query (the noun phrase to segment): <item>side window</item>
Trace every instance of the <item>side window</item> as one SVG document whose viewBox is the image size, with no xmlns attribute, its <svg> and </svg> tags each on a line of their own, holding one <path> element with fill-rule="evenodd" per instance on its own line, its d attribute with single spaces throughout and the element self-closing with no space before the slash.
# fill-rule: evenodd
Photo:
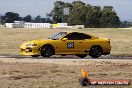
<svg viewBox="0 0 132 88">
<path fill-rule="evenodd" d="M 64 37 L 67 38 L 69 39 L 67 40 L 80 40 L 81 39 L 79 33 L 71 33 L 66 36 Z"/>
<path fill-rule="evenodd" d="M 88 35 L 81 33 L 81 36 L 82 40 L 85 39 L 91 39 L 92 37 Z"/>
<path fill-rule="evenodd" d="M 80 40 L 87 39 L 91 39 L 91 36 L 81 33 L 71 33 L 66 36 L 64 37 L 67 38 L 69 39 L 67 40 Z"/>
</svg>

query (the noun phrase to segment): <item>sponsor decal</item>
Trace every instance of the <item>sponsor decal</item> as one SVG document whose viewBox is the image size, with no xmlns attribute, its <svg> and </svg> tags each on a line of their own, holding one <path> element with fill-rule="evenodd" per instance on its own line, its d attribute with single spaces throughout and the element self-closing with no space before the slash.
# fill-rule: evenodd
<svg viewBox="0 0 132 88">
<path fill-rule="evenodd" d="M 82 86 L 95 85 L 130 85 L 131 84 L 131 80 L 124 79 L 120 80 L 122 79 L 115 79 L 111 80 L 107 79 L 108 80 L 98 79 L 90 79 L 88 78 L 89 74 L 89 72 L 88 71 L 84 71 L 84 69 L 82 69 L 82 76 L 79 80 L 79 81 Z"/>
</svg>

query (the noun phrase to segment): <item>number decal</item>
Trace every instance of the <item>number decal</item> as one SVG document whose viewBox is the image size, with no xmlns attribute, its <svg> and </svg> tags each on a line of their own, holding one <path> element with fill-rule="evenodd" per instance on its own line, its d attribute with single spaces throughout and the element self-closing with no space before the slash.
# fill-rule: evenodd
<svg viewBox="0 0 132 88">
<path fill-rule="evenodd" d="M 73 48 L 74 48 L 74 42 L 69 42 L 71 43 L 67 43 L 67 48 L 70 48 L 68 49 Z"/>
</svg>

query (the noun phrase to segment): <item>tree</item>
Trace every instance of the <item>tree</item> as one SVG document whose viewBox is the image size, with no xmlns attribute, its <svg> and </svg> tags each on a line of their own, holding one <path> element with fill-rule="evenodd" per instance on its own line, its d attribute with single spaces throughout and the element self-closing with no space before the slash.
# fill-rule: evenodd
<svg viewBox="0 0 132 88">
<path fill-rule="evenodd" d="M 55 5 L 52 11 L 49 13 L 52 18 L 54 23 L 65 22 L 69 23 L 71 25 L 85 25 L 85 27 L 118 27 L 120 24 L 120 20 L 115 11 L 114 11 L 112 6 L 104 6 L 102 10 L 101 7 L 102 6 L 92 6 L 89 4 L 85 4 L 84 2 L 80 1 L 74 1 L 71 3 L 65 3 L 61 1 L 57 1 L 53 4 Z M 69 13 L 68 15 L 64 15 L 63 10 L 65 8 L 69 8 L 70 10 L 69 9 Z"/>
<path fill-rule="evenodd" d="M 21 16 L 20 18 L 18 13 L 8 12 L 6 13 L 5 13 L 4 17 L 5 23 L 14 23 L 12 22 L 17 21 L 21 20 Z"/>
<path fill-rule="evenodd" d="M 85 3 L 84 3 L 80 1 L 74 1 L 72 4 L 72 11 L 70 13 L 68 20 L 69 24 L 74 25 L 80 25 L 85 23 L 86 19 L 85 16 L 86 18 L 85 14 L 86 12 L 86 8 Z"/>
<path fill-rule="evenodd" d="M 39 14 L 34 20 L 34 22 L 39 23 L 41 23 L 42 22 L 41 17 Z"/>
<path fill-rule="evenodd" d="M 41 22 L 44 23 L 46 22 L 46 18 L 41 18 Z"/>
<path fill-rule="evenodd" d="M 27 22 L 31 22 L 32 20 L 32 19 L 31 15 L 28 15 L 24 17 L 23 20 L 23 21 Z"/>
<path fill-rule="evenodd" d="M 70 20 L 68 19 L 70 14 L 73 10 L 73 7 L 71 3 L 65 3 L 63 9 L 63 20 L 62 18 L 63 22 L 68 22 Z M 65 12 L 66 8 L 68 10 L 69 11 Z"/>
<path fill-rule="evenodd" d="M 120 22 L 120 27 L 132 27 L 132 22 L 126 21 L 122 21 L 124 22 Z"/>
<path fill-rule="evenodd" d="M 99 6 L 94 6 L 90 7 L 90 5 L 87 5 L 87 9 L 86 18 L 85 27 L 100 27 L 100 19 L 102 14 L 101 11 L 101 7 Z"/>
<path fill-rule="evenodd" d="M 0 24 L 5 24 L 5 16 L 1 16 L 0 19 Z"/>
<path fill-rule="evenodd" d="M 56 23 L 59 23 L 63 21 L 62 19 L 63 17 L 63 7 L 65 3 L 61 1 L 56 1 L 54 4 L 54 9 L 49 13 L 52 15 L 53 19 Z"/>
<path fill-rule="evenodd" d="M 103 10 L 102 11 L 102 15 L 100 21 L 101 27 L 118 27 L 120 25 L 120 21 L 118 16 L 117 15 L 115 11 L 114 11 L 112 6 L 104 6 Z"/>
</svg>

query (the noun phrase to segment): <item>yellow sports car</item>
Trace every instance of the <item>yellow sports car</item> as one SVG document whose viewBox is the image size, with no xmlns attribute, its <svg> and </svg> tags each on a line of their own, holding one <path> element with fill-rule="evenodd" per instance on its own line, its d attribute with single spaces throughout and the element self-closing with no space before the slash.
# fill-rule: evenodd
<svg viewBox="0 0 132 88">
<path fill-rule="evenodd" d="M 53 55 L 75 55 L 81 58 L 83 58 L 89 55 L 94 58 L 97 58 L 101 56 L 102 55 L 106 55 L 110 54 L 111 49 L 110 40 L 111 39 L 105 38 L 99 38 L 92 35 L 78 32 L 60 32 L 51 36 L 47 39 L 38 40 L 34 40 L 26 42 L 20 46 L 20 54 L 35 57 L 41 56 L 45 57 L 49 57 Z"/>
</svg>

